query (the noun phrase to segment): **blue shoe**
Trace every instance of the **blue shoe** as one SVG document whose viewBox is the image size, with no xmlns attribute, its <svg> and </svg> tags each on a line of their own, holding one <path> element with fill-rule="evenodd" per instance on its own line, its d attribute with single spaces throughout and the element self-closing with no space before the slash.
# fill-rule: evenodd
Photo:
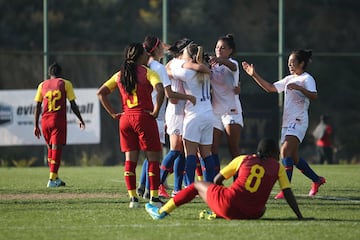
<svg viewBox="0 0 360 240">
<path fill-rule="evenodd" d="M 162 219 L 166 216 L 169 215 L 165 212 L 164 212 L 160 214 L 159 212 L 159 208 L 149 203 L 147 203 L 146 205 L 145 203 L 145 208 L 148 213 L 154 220 L 158 220 Z"/>
<path fill-rule="evenodd" d="M 52 180 L 49 179 L 48 184 L 47 182 L 47 187 L 50 188 L 54 188 L 58 187 L 58 184 L 57 186 L 56 181 Z"/>
<path fill-rule="evenodd" d="M 67 184 L 60 179 L 61 178 L 57 178 L 56 177 L 55 182 L 58 186 L 64 186 Z"/>
</svg>

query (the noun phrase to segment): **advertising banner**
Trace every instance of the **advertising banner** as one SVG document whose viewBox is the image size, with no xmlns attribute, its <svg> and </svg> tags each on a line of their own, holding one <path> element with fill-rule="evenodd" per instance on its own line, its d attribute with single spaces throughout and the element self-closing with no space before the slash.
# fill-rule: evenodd
<svg viewBox="0 0 360 240">
<path fill-rule="evenodd" d="M 43 137 L 37 139 L 34 135 L 34 117 L 36 106 L 34 99 L 36 93 L 36 89 L 34 90 L 0 90 L 0 146 L 33 145 L 44 145 L 45 143 Z M 96 144 L 100 142 L 100 107 L 98 98 L 96 94 L 97 89 L 74 89 L 76 97 L 76 102 L 86 126 L 85 129 L 80 129 L 78 120 L 75 114 L 72 112 L 69 101 L 67 99 L 67 144 Z M 41 124 L 38 125 L 41 129 Z M 40 124 L 41 122 L 41 115 L 40 117 Z"/>
</svg>

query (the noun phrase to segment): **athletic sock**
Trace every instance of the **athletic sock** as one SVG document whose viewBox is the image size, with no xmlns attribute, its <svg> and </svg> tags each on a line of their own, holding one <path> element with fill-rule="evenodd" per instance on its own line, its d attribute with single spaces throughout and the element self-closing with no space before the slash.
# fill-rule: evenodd
<svg viewBox="0 0 360 240">
<path fill-rule="evenodd" d="M 190 155 L 186 157 L 185 168 L 185 173 L 187 177 L 188 185 L 194 182 L 195 178 L 196 160 L 196 156 L 194 155 Z"/>
<path fill-rule="evenodd" d="M 165 181 L 174 164 L 175 159 L 180 155 L 180 151 L 172 150 L 170 150 L 167 154 L 163 160 L 161 164 L 160 171 L 160 182 L 162 185 Z"/>
<path fill-rule="evenodd" d="M 203 172 L 204 178 L 205 181 L 209 182 L 213 182 L 214 176 L 215 167 L 214 158 L 213 160 L 212 155 L 210 155 L 208 156 L 202 160 L 204 168 Z"/>
<path fill-rule="evenodd" d="M 292 179 L 293 169 L 294 162 L 292 158 L 291 157 L 287 157 L 282 159 L 282 163 L 285 168 L 287 176 L 288 176 L 289 181 L 290 183 Z"/>
<path fill-rule="evenodd" d="M 58 173 L 58 169 L 59 169 L 61 163 L 62 149 L 63 148 L 59 148 L 55 149 L 52 149 L 52 160 L 54 161 L 50 161 L 53 163 L 51 166 L 52 169 L 50 169 L 51 172 Z"/>
<path fill-rule="evenodd" d="M 148 177 L 150 188 L 150 197 L 158 197 L 158 192 L 160 180 L 160 173 L 159 162 L 157 161 L 149 161 L 148 164 L 148 171 L 149 179 Z"/>
<path fill-rule="evenodd" d="M 214 173 L 216 176 L 219 172 L 220 170 L 220 161 L 219 156 L 218 154 L 214 154 L 212 155 L 214 162 L 214 169 L 215 169 Z"/>
<path fill-rule="evenodd" d="M 197 179 L 200 181 L 202 181 L 204 177 L 203 176 L 203 168 L 202 163 L 201 165 L 202 160 L 199 160 L 202 158 L 198 159 L 200 158 L 197 156 L 196 161 L 196 167 L 195 172 L 196 170 Z"/>
<path fill-rule="evenodd" d="M 53 172 L 50 172 L 49 177 L 49 179 L 53 181 L 57 179 L 56 178 L 58 177 L 58 174 Z"/>
<path fill-rule="evenodd" d="M 320 179 L 320 178 L 311 168 L 306 161 L 302 158 L 300 158 L 298 163 L 296 165 L 297 168 L 306 176 L 314 182 L 318 182 Z"/>
<path fill-rule="evenodd" d="M 162 206 L 159 210 L 159 212 L 160 214 L 164 212 L 169 213 L 173 211 L 173 210 L 177 208 L 176 204 L 175 204 L 173 199 L 170 199 L 169 201 L 165 203 L 166 204 Z"/>
<path fill-rule="evenodd" d="M 184 176 L 185 162 L 185 158 L 184 154 L 179 154 L 177 158 L 175 159 L 174 164 L 174 191 L 180 191 L 182 187 L 183 178 Z"/>
<path fill-rule="evenodd" d="M 137 165 L 137 162 L 133 162 L 129 160 L 126 160 L 125 162 L 124 175 L 125 180 L 128 192 L 129 192 L 130 197 L 134 197 L 130 195 L 130 194 L 134 193 L 135 195 L 133 196 L 137 196 L 136 193 L 136 174 L 135 170 Z"/>
<path fill-rule="evenodd" d="M 139 180 L 139 184 L 145 186 L 146 184 L 146 177 L 148 170 L 148 160 L 146 159 L 144 159 L 141 171 L 141 174 Z"/>
<path fill-rule="evenodd" d="M 177 194 L 175 195 L 173 199 L 176 206 L 178 207 L 193 200 L 198 194 L 198 192 L 195 188 L 194 183 L 193 183 L 186 188 L 182 190 Z"/>
</svg>

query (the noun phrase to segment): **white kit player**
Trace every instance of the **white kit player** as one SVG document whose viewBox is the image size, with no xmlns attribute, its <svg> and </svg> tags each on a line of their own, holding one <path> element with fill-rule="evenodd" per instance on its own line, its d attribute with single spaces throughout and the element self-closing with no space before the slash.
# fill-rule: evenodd
<svg viewBox="0 0 360 240">
<path fill-rule="evenodd" d="M 212 152 L 216 167 L 216 171 L 220 171 L 220 162 L 218 154 L 222 133 L 225 132 L 230 153 L 232 158 L 237 157 L 240 153 L 239 144 L 240 146 L 240 133 L 243 126 L 243 121 L 242 108 L 239 97 L 240 88 L 239 85 L 239 69 L 238 62 L 230 57 L 235 52 L 235 43 L 232 35 L 229 34 L 218 39 L 215 49 L 216 56 L 210 58 L 209 63 L 210 61 L 212 72 L 211 80 L 212 90 L 212 103 L 214 114 L 214 136 L 212 148 Z"/>
<path fill-rule="evenodd" d="M 185 168 L 186 175 L 190 184 L 195 181 L 196 155 L 199 149 L 202 158 L 205 164 L 203 167 L 204 171 L 204 177 L 205 181 L 212 182 L 214 177 L 214 162 L 211 153 L 211 147 L 213 135 L 213 114 L 210 97 L 210 69 L 202 63 L 203 52 L 202 48 L 196 44 L 192 43 L 185 48 L 183 56 L 184 63 L 178 62 L 179 66 L 173 66 L 172 71 L 172 75 L 175 79 L 179 79 L 183 81 L 183 86 L 185 93 L 196 97 L 196 105 L 186 102 L 184 111 L 185 113 L 183 131 L 183 136 L 186 159 Z M 194 63 L 199 63 L 199 71 L 195 71 L 187 68 Z"/>
</svg>

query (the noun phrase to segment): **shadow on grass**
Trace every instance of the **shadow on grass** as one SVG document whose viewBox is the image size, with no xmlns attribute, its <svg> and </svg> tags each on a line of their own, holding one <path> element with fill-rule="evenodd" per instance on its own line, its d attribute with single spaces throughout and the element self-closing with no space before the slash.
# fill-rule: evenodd
<svg viewBox="0 0 360 240">
<path fill-rule="evenodd" d="M 301 221 L 299 222 L 306 221 L 311 221 L 318 222 L 322 221 L 329 222 L 354 222 L 358 223 L 359 221 L 359 219 L 347 219 L 329 218 L 306 218 L 302 220 L 297 220 L 299 219 L 291 217 L 283 218 L 269 218 L 265 217 L 267 218 L 262 218 L 258 220 L 267 221 Z"/>
</svg>

